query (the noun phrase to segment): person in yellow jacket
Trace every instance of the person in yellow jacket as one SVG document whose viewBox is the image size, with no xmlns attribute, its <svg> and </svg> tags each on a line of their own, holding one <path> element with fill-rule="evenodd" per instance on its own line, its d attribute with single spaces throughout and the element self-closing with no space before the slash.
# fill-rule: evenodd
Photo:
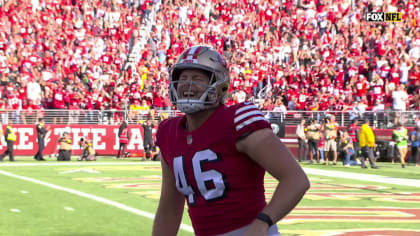
<svg viewBox="0 0 420 236">
<path fill-rule="evenodd" d="M 376 145 L 375 140 L 375 136 L 372 129 L 369 124 L 369 119 L 365 119 L 365 120 L 361 127 L 360 132 L 360 140 L 359 140 L 362 153 L 361 158 L 361 167 L 363 168 L 367 168 L 365 164 L 365 158 L 368 158 L 369 160 L 370 165 L 372 169 L 376 169 L 379 168 L 375 165 L 374 161 L 374 157 L 373 150 Z"/>
<path fill-rule="evenodd" d="M 14 161 L 14 156 L 13 149 L 14 143 L 16 140 L 16 136 L 13 131 L 12 125 L 12 121 L 10 118 L 8 121 L 8 124 L 5 131 L 4 132 L 4 136 L 7 144 L 7 148 L 5 152 L 1 155 L 0 156 L 0 162 L 1 160 L 2 162 L 6 155 L 9 155 L 9 161 Z"/>
</svg>

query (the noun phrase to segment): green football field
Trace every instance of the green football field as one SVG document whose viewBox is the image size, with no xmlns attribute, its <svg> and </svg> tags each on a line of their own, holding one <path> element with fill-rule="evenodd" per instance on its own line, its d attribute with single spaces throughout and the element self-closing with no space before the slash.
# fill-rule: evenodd
<svg viewBox="0 0 420 236">
<path fill-rule="evenodd" d="M 0 163 L 0 235 L 5 236 L 37 235 L 72 236 L 110 236 L 151 235 L 154 214 L 158 204 L 161 177 L 159 162 L 145 162 L 135 158 L 120 160 L 104 156 L 95 162 L 77 162 L 74 158 L 72 162 L 63 163 L 50 159 L 45 162 L 36 162 L 28 157 L 16 157 L 17 161 L 12 164 L 6 160 Z M 302 163 L 311 180 L 311 188 L 297 207 L 286 218 L 277 224 L 282 235 L 306 235 L 310 236 L 327 235 L 420 235 L 420 168 L 412 166 L 402 169 L 400 165 L 387 163 L 378 163 L 378 170 L 355 167 L 313 165 Z M 193 235 L 190 221 L 185 210 L 182 226 L 178 235 Z M 267 174 L 266 179 L 267 199 L 271 197 L 276 181 Z"/>
</svg>

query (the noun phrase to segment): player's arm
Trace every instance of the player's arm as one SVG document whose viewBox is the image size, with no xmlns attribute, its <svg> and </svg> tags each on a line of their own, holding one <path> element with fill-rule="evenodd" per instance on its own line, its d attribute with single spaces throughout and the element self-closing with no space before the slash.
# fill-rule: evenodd
<svg viewBox="0 0 420 236">
<path fill-rule="evenodd" d="M 154 222 L 152 236 L 167 236 L 176 235 L 179 229 L 180 224 L 182 219 L 185 201 L 184 196 L 177 191 L 174 177 L 170 168 L 163 157 L 161 160 L 162 176 L 162 183 L 160 199 Z"/>
<path fill-rule="evenodd" d="M 249 155 L 253 160 L 266 170 L 279 181 L 275 191 L 271 200 L 263 210 L 265 214 L 269 215 L 273 222 L 275 223 L 284 217 L 296 206 L 310 186 L 308 178 L 290 151 L 270 129 L 267 128 L 255 131 L 243 139 L 239 140 L 236 144 L 238 150 Z M 260 220 L 254 220 L 246 235 L 259 235 L 266 234 L 268 227 L 266 223 Z"/>
</svg>

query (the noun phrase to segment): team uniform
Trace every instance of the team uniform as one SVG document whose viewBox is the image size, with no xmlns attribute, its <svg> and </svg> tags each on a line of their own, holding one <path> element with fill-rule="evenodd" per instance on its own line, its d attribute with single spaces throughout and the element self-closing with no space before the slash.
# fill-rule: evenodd
<svg viewBox="0 0 420 236">
<path fill-rule="evenodd" d="M 256 154 L 244 146 L 256 146 L 250 142 L 258 137 L 263 137 L 278 142 L 273 133 L 270 137 L 265 136 L 271 126 L 256 106 L 250 103 L 241 103 L 231 106 L 223 105 L 227 98 L 230 85 L 229 69 L 226 61 L 220 53 L 208 46 L 193 46 L 182 53 L 173 67 L 169 70 L 170 74 L 169 98 L 179 111 L 183 112 L 185 116 L 169 119 L 161 122 L 156 135 L 158 145 L 162 155 L 164 182 L 168 178 L 175 183 L 175 187 L 164 184 L 152 234 L 158 236 L 173 235 L 178 231 L 180 213 L 183 205 L 172 192 L 176 190 L 183 195 L 188 203 L 189 214 L 196 235 L 205 236 L 211 235 L 224 236 L 242 236 L 247 230 L 265 232 L 265 225 L 259 224 L 260 220 L 269 226 L 267 236 L 280 236 L 275 222 L 284 215 L 270 215 L 262 210 L 270 210 L 272 206 L 265 208 L 264 181 L 265 169 L 269 169 L 266 164 L 258 165 L 252 158 L 262 158 L 267 151 L 269 160 L 277 160 L 273 154 L 285 148 L 279 146 L 271 153 L 264 148 L 266 143 L 256 149 L 264 151 Z M 287 175 L 297 177 L 284 180 L 300 190 L 293 190 L 296 197 L 301 197 L 303 192 L 308 189 L 309 183 L 303 172 L 296 163 L 286 162 L 289 168 Z M 177 214 L 166 215 L 167 210 L 175 210 Z M 259 130 L 265 130 L 260 133 L 255 133 L 245 140 L 248 135 Z M 176 199 L 175 205 L 167 203 Z M 244 154 L 237 150 L 237 144 L 239 150 L 244 150 Z M 208 111 L 209 117 L 202 111 Z M 299 179 L 305 182 L 296 183 Z"/>
<path fill-rule="evenodd" d="M 265 170 L 245 154 L 238 152 L 235 145 L 240 138 L 260 129 L 271 128 L 271 124 L 267 121 L 257 107 L 251 103 L 241 103 L 228 107 L 221 104 L 206 122 L 199 128 L 191 132 L 186 131 L 186 117 L 182 116 L 165 120 L 160 125 L 157 132 L 157 144 L 160 148 L 164 160 L 170 167 L 175 177 L 177 190 L 185 196 L 189 206 L 189 213 L 195 233 L 201 236 L 224 234 L 241 228 L 250 224 L 263 209 L 266 204 L 263 185 Z"/>
</svg>

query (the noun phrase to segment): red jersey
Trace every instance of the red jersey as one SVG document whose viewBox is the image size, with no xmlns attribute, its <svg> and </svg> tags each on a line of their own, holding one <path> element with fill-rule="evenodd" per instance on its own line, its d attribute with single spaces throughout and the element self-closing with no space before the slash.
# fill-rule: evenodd
<svg viewBox="0 0 420 236">
<path fill-rule="evenodd" d="M 383 98 L 384 94 L 383 87 L 383 85 L 379 84 L 376 84 L 372 85 L 373 97 L 375 100 L 381 98 Z"/>
<path fill-rule="evenodd" d="M 307 102 L 309 99 L 309 95 L 305 93 L 299 93 L 298 96 L 298 109 L 296 110 L 305 110 L 306 108 Z"/>
<path fill-rule="evenodd" d="M 163 158 L 173 171 L 178 191 L 186 197 L 189 207 L 189 214 L 196 235 L 204 236 L 222 234 L 239 228 L 251 223 L 266 204 L 263 185 L 265 170 L 254 162 L 249 156 L 238 151 L 235 145 L 239 138 L 251 132 L 266 128 L 271 128 L 271 124 L 267 121 L 257 107 L 251 103 L 241 103 L 228 107 L 222 104 L 203 125 L 192 132 L 188 132 L 185 128 L 186 120 L 185 116 L 168 119 L 161 123 L 156 134 L 157 144 L 160 148 Z"/>
<path fill-rule="evenodd" d="M 240 78 L 235 78 L 234 80 L 233 78 L 232 88 L 234 89 L 238 89 L 242 86 L 243 82 Z"/>
<path fill-rule="evenodd" d="M 54 100 L 54 108 L 57 109 L 64 109 L 66 108 L 65 101 L 65 97 L 64 99 L 65 94 L 61 91 L 60 90 L 56 90 L 55 89 L 53 98 Z"/>
<path fill-rule="evenodd" d="M 354 124 L 350 124 L 348 131 L 351 138 L 353 142 L 358 142 L 358 136 L 357 136 L 359 131 L 357 126 Z"/>
<path fill-rule="evenodd" d="M 361 80 L 360 80 L 355 83 L 357 94 L 358 96 L 362 96 L 366 94 L 367 92 L 368 87 L 369 89 L 369 85 L 367 81 L 368 80 L 363 79 Z"/>
</svg>

